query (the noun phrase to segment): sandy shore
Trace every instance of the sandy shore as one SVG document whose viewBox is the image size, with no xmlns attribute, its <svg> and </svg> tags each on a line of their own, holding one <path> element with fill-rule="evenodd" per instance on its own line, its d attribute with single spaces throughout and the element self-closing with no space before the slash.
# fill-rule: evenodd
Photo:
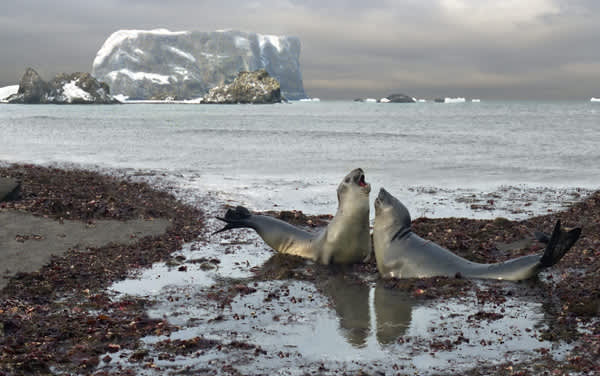
<svg viewBox="0 0 600 376">
<path fill-rule="evenodd" d="M 27 273 L 36 271 L 50 262 L 52 256 L 62 256 L 70 249 L 79 249 L 100 248 L 112 243 L 124 245 L 134 244 L 140 238 L 164 234 L 170 222 L 164 218 L 149 220 L 142 219 L 125 221 L 111 220 L 99 220 L 88 223 L 83 221 L 69 220 L 59 220 L 41 217 L 28 213 L 14 210 L 0 209 L 0 259 L 2 259 L 2 268 L 0 272 L 0 290 L 6 286 L 9 278 L 19 273 Z"/>
</svg>

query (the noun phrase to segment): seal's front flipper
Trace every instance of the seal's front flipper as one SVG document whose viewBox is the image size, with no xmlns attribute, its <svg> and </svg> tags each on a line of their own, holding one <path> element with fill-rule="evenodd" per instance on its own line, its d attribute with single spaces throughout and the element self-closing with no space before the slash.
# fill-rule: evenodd
<svg viewBox="0 0 600 376">
<path fill-rule="evenodd" d="M 560 260 L 568 251 L 578 239 L 581 233 L 581 228 L 577 228 L 567 231 L 561 229 L 560 220 L 558 220 L 555 226 L 552 234 L 547 241 L 546 248 L 540 262 L 540 267 L 549 267 L 554 265 L 560 261 Z M 537 239 L 541 241 L 540 238 Z"/>
<path fill-rule="evenodd" d="M 234 209 L 229 209 L 226 213 L 224 218 L 218 217 L 215 218 L 227 223 L 224 227 L 217 231 L 211 234 L 212 235 L 232 229 L 239 228 L 244 228 L 251 227 L 248 221 L 251 216 L 249 210 L 242 206 L 238 206 Z"/>
</svg>

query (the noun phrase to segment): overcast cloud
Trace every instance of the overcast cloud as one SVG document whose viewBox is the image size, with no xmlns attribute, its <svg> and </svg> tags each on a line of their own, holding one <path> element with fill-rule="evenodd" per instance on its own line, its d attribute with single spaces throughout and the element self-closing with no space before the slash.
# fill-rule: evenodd
<svg viewBox="0 0 600 376">
<path fill-rule="evenodd" d="M 213 31 L 219 29 L 236 29 L 261 33 L 299 36 L 302 44 L 301 63 L 305 87 L 309 95 L 329 99 L 347 99 L 362 96 L 381 97 L 396 91 L 419 97 L 462 96 L 489 99 L 587 99 L 593 96 L 600 97 L 600 2 L 595 0 L 388 0 L 352 1 L 290 0 L 248 0 L 244 1 L 224 0 L 94 0 L 3 0 L 0 16 L 0 86 L 17 83 L 27 66 L 33 66 L 46 80 L 58 72 L 90 71 L 96 53 L 106 38 L 117 29 L 154 29 Z"/>
</svg>

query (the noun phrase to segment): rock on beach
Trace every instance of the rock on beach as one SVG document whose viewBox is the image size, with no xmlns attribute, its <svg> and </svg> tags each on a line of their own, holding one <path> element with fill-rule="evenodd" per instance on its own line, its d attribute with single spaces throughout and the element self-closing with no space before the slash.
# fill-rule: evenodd
<svg viewBox="0 0 600 376">
<path fill-rule="evenodd" d="M 14 179 L 8 178 L 4 178 L 0 177 L 0 202 L 6 201 L 10 201 L 18 199 L 20 192 L 20 183 Z"/>
</svg>

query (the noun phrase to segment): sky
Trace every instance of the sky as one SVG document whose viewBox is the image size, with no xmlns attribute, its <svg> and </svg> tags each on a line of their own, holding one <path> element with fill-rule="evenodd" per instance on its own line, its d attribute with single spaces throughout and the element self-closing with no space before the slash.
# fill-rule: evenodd
<svg viewBox="0 0 600 376">
<path fill-rule="evenodd" d="M 60 72 L 90 71 L 94 57 L 106 38 L 118 29 L 145 29 L 166 28 L 173 31 L 209 31 L 231 29 L 268 34 L 298 36 L 302 44 L 301 63 L 305 90 L 309 96 L 325 99 L 351 99 L 361 97 L 383 97 L 393 93 L 402 93 L 421 98 L 456 97 L 491 99 L 572 99 L 577 100 L 600 96 L 600 0 L 590 0 L 278 0 L 2 0 L 0 15 L 0 87 L 17 83 L 27 67 L 34 67 L 47 81 Z"/>
</svg>

